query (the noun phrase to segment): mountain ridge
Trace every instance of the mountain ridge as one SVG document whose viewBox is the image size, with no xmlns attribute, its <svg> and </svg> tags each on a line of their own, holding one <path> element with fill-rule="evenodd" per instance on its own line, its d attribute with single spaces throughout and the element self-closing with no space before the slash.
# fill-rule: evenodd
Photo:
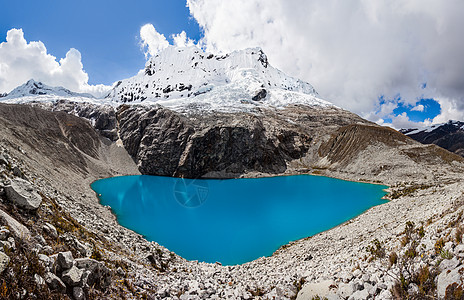
<svg viewBox="0 0 464 300">
<path fill-rule="evenodd" d="M 0 99 L 0 101 L 3 100 L 19 98 L 29 96 L 34 96 L 49 95 L 63 97 L 83 97 L 92 99 L 96 98 L 92 95 L 87 93 L 79 93 L 70 91 L 70 90 L 60 86 L 53 87 L 45 84 L 39 81 L 35 81 L 34 79 L 30 79 L 25 83 L 19 86 L 14 89 L 9 93 L 4 94 Z"/>
<path fill-rule="evenodd" d="M 460 121 L 452 120 L 447 121 L 449 122 L 438 124 L 432 125 L 428 127 L 421 129 L 401 129 L 400 132 L 406 135 L 415 140 L 424 144 L 434 144 L 439 146 L 445 149 L 464 157 L 464 122 Z"/>
</svg>

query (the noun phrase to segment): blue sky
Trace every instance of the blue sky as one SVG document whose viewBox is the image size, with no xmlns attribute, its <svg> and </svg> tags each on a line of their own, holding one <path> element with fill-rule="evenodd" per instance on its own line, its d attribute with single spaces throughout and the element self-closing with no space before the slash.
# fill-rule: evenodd
<svg viewBox="0 0 464 300">
<path fill-rule="evenodd" d="M 28 0 L 14 1 L 0 0 L 2 15 L 0 19 L 0 43 L 5 41 L 7 31 L 12 28 L 22 28 L 28 41 L 43 41 L 49 53 L 59 58 L 64 57 L 70 48 L 77 48 L 82 55 L 82 61 L 85 70 L 89 75 L 89 84 L 110 84 L 119 79 L 132 76 L 143 67 L 146 60 L 140 49 L 139 30 L 144 24 L 151 23 L 169 39 L 170 35 L 185 31 L 190 38 L 196 40 L 200 38 L 200 29 L 196 21 L 191 17 L 185 1 L 179 0 L 138 0 L 134 1 L 84 0 L 73 1 L 65 0 Z"/>
<path fill-rule="evenodd" d="M 420 127 L 453 119 L 464 120 L 464 40 L 461 36 L 464 25 L 464 0 L 428 1 L 424 3 L 413 0 L 370 1 L 310 0 L 233 0 L 150 0 L 123 1 L 113 0 L 76 1 L 62 0 L 0 0 L 0 93 L 8 92 L 32 77 L 50 85 L 60 85 L 76 91 L 103 95 L 115 81 L 133 76 L 144 66 L 146 58 L 165 46 L 165 37 L 172 43 L 171 35 L 177 35 L 184 31 L 188 39 L 201 43 L 202 48 L 210 52 L 228 52 L 258 46 L 264 50 L 271 64 L 289 75 L 311 83 L 322 98 L 372 121 L 397 128 L 408 127 Z M 141 41 L 148 45 L 142 50 Z"/>
</svg>

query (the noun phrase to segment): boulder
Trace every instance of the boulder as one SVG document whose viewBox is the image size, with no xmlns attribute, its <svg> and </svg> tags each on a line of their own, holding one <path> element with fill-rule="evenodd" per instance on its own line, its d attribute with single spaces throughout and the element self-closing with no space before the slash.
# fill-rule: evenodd
<svg viewBox="0 0 464 300">
<path fill-rule="evenodd" d="M 9 163 L 8 161 L 4 156 L 0 154 L 0 165 L 8 165 Z"/>
<path fill-rule="evenodd" d="M 46 283 L 44 279 L 39 275 L 38 274 L 34 274 L 34 279 L 36 283 L 38 286 L 45 285 Z"/>
<path fill-rule="evenodd" d="M 71 268 L 63 272 L 61 277 L 64 282 L 71 287 L 78 286 L 81 281 L 82 273 L 83 275 L 83 270 L 80 269 L 75 266 L 72 266 Z"/>
<path fill-rule="evenodd" d="M 96 260 L 89 258 L 79 258 L 75 260 L 75 265 L 79 268 L 85 270 L 84 274 L 82 277 L 82 282 L 81 287 L 86 285 L 92 286 L 96 284 L 101 286 L 103 288 L 107 287 L 111 281 L 111 273 L 109 269 L 102 263 Z"/>
<path fill-rule="evenodd" d="M 66 270 L 71 268 L 73 265 L 73 257 L 71 252 L 69 251 L 65 252 L 62 252 L 58 253 L 56 262 L 58 269 L 62 270 Z"/>
<path fill-rule="evenodd" d="M 438 299 L 441 299 L 445 296 L 447 287 L 453 284 L 453 283 L 457 283 L 459 285 L 463 283 L 462 276 L 463 271 L 464 273 L 464 266 L 451 270 L 447 269 L 441 272 L 438 277 L 437 282 L 437 293 Z"/>
<path fill-rule="evenodd" d="M 1 252 L 0 253 L 0 274 L 5 270 L 9 263 L 10 259 L 5 253 Z"/>
<path fill-rule="evenodd" d="M 460 263 L 459 260 L 455 257 L 451 259 L 446 259 L 441 262 L 439 266 L 439 270 L 442 271 L 451 269 L 455 269 Z"/>
<path fill-rule="evenodd" d="M 331 280 L 327 280 L 316 283 L 313 282 L 305 284 L 298 294 L 296 300 L 309 300 L 313 299 L 318 296 L 322 298 L 324 297 L 332 299 L 340 299 L 340 297 L 334 293 L 333 289 L 336 287 L 335 282 Z"/>
<path fill-rule="evenodd" d="M 1 223 L 8 226 L 9 230 L 17 237 L 23 239 L 29 239 L 31 238 L 31 234 L 29 230 L 23 225 L 9 215 L 7 213 L 0 209 L 0 223 Z"/>
<path fill-rule="evenodd" d="M 454 250 L 455 255 L 461 258 L 464 257 L 464 244 L 460 244 L 456 246 Z"/>
<path fill-rule="evenodd" d="M 364 300 L 368 298 L 369 296 L 369 292 L 365 289 L 363 290 L 359 290 L 352 294 L 348 299 L 351 300 Z"/>
<path fill-rule="evenodd" d="M 73 296 L 75 300 L 84 300 L 85 298 L 84 290 L 80 287 L 74 287 L 73 290 Z"/>
<path fill-rule="evenodd" d="M 41 197 L 36 191 L 33 187 L 31 183 L 23 179 L 19 178 L 15 178 L 11 180 L 10 185 L 5 186 L 5 190 L 7 195 L 8 200 L 14 203 L 19 206 L 29 210 L 33 210 L 38 208 L 42 201 Z"/>
<path fill-rule="evenodd" d="M 53 225 L 49 223 L 45 223 L 42 228 L 45 233 L 46 233 L 53 238 L 57 239 L 58 235 L 56 228 Z"/>
<path fill-rule="evenodd" d="M 338 295 L 345 299 L 352 295 L 356 290 L 354 283 L 350 282 L 348 283 L 340 283 L 338 291 Z"/>
<path fill-rule="evenodd" d="M 45 276 L 45 280 L 47 284 L 51 290 L 55 290 L 59 292 L 60 293 L 65 293 L 66 291 L 66 286 L 61 279 L 54 274 L 50 272 L 47 272 Z"/>
</svg>

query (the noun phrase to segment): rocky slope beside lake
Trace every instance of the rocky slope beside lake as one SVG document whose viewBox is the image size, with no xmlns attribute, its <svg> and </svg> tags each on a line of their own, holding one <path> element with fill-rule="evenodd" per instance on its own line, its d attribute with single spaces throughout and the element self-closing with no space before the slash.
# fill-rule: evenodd
<svg viewBox="0 0 464 300">
<path fill-rule="evenodd" d="M 464 191 L 462 158 L 436 146 L 422 145 L 392 130 L 375 125 L 341 109 L 297 106 L 239 115 L 205 115 L 183 114 L 162 108 L 120 107 L 116 113 L 120 135 L 127 148 L 100 135 L 92 126 L 92 122 L 61 112 L 44 110 L 29 106 L 0 104 L 0 168 L 2 189 L 18 178 L 25 179 L 43 200 L 38 208 L 32 211 L 16 204 L 7 194 L 0 191 L 2 218 L 0 240 L 4 247 L 0 253 L 1 280 L 8 280 L 9 289 L 1 290 L 12 297 L 53 296 L 66 295 L 71 298 L 94 297 L 104 298 L 207 299 L 309 299 L 317 295 L 335 299 L 386 299 L 425 295 L 442 296 L 460 292 L 461 277 L 447 274 L 458 274 L 462 264 L 462 228 L 464 221 L 461 216 Z M 336 228 L 282 247 L 272 257 L 264 257 L 239 266 L 224 266 L 185 260 L 154 242 L 148 242 L 139 235 L 119 225 L 109 209 L 101 206 L 89 185 L 96 178 L 139 173 L 129 153 L 133 155 L 140 168 L 155 150 L 167 157 L 173 157 L 172 173 L 187 176 L 198 162 L 198 174 L 216 177 L 242 176 L 249 177 L 283 174 L 313 173 L 348 179 L 391 184 L 391 202 L 371 209 L 364 214 Z M 261 161 L 264 152 L 273 159 L 280 157 L 286 163 L 250 164 L 243 158 L 236 170 L 225 167 L 236 153 Z M 241 137 L 248 136 L 249 146 L 236 145 L 230 154 L 230 142 L 235 143 L 232 125 L 237 125 Z M 194 161 L 213 148 L 220 155 L 211 160 Z M 257 154 L 244 151 L 253 146 L 258 147 Z M 89 285 L 87 279 L 90 274 L 97 285 Z M 215 135 L 207 132 L 220 133 L 222 128 L 230 135 Z M 181 160 L 176 152 L 168 152 L 180 148 Z M 135 138 L 133 150 L 128 141 Z M 257 135 L 246 132 L 253 127 Z"/>
</svg>

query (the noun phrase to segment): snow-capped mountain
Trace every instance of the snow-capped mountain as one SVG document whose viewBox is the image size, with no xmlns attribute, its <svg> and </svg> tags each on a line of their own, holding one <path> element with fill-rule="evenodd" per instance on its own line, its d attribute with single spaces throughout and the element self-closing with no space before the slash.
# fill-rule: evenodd
<svg viewBox="0 0 464 300">
<path fill-rule="evenodd" d="M 261 105 L 280 107 L 290 104 L 300 104 L 326 106 L 332 106 L 329 102 L 319 99 L 316 91 L 310 84 L 288 76 L 270 65 L 266 56 L 262 50 L 257 48 L 243 50 L 220 56 L 204 52 L 195 46 L 185 48 L 169 47 L 147 61 L 145 69 L 135 76 L 125 80 L 119 81 L 106 97 L 117 103 L 156 103 L 174 109 L 187 109 L 192 107 L 213 110 L 244 110 Z"/>
<path fill-rule="evenodd" d="M 17 87 L 9 93 L 3 96 L 1 100 L 20 98 L 24 97 L 33 96 L 35 97 L 40 96 L 54 96 L 66 98 L 72 97 L 95 98 L 91 94 L 81 93 L 76 93 L 62 87 L 52 87 L 37 81 L 31 79 L 22 85 Z"/>
<path fill-rule="evenodd" d="M 435 144 L 450 151 L 460 155 L 464 157 L 464 122 L 451 120 L 446 123 L 437 124 L 421 129 L 401 129 L 400 132 L 424 144 Z"/>
<path fill-rule="evenodd" d="M 232 112 L 249 111 L 257 107 L 282 107 L 293 104 L 299 104 L 323 107 L 334 107 L 330 102 L 320 99 L 313 86 L 308 83 L 286 75 L 270 65 L 266 56 L 260 48 L 247 49 L 224 55 L 214 55 L 206 52 L 194 46 L 181 48 L 170 46 L 147 61 L 145 68 L 134 77 L 118 81 L 104 98 L 98 99 L 89 94 L 76 93 L 62 87 L 51 87 L 42 83 L 31 80 L 15 89 L 8 94 L 0 95 L 0 101 L 6 103 L 55 102 L 61 100 L 118 106 L 122 104 L 142 104 L 148 106 L 156 104 L 178 111 L 188 111 L 192 110 Z"/>
</svg>

